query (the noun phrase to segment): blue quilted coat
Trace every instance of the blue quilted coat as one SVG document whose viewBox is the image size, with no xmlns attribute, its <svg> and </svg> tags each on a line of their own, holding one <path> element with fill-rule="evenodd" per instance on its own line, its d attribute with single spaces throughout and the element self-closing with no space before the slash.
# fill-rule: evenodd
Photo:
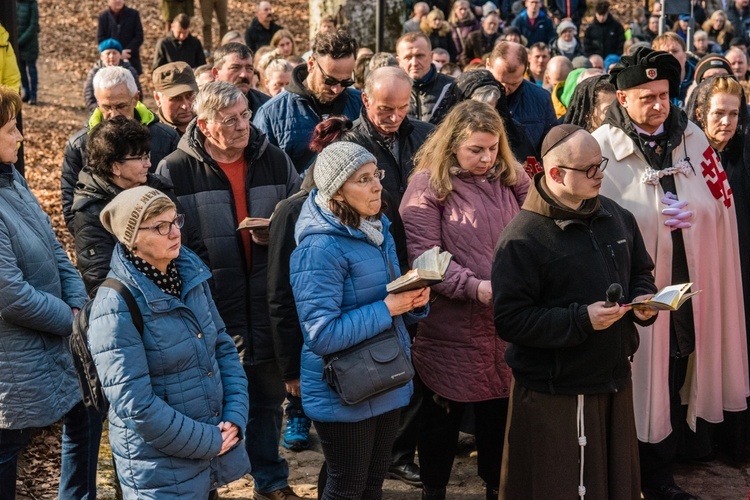
<svg viewBox="0 0 750 500">
<path fill-rule="evenodd" d="M 183 247 L 175 262 L 183 283 L 182 295 L 180 299 L 163 292 L 125 258 L 122 245 L 118 243 L 113 254 L 109 276 L 122 281 L 134 295 L 144 321 L 143 337 L 135 328 L 124 299 L 112 289 L 100 287 L 91 310 L 89 337 L 90 349 L 105 393 L 111 404 L 109 412 L 109 438 L 125 498 L 169 499 L 208 498 L 209 491 L 238 478 L 249 471 L 250 467 L 243 440 L 222 456 L 217 457 L 222 445 L 221 433 L 217 425 L 222 421 L 233 422 L 244 432 L 247 423 L 248 407 L 247 381 L 233 339 L 227 334 L 210 293 L 208 283 L 211 273 L 205 264 L 191 251 Z"/>
<path fill-rule="evenodd" d="M 57 240 L 49 220 L 30 191 L 25 181 L 13 166 L 0 163 L 0 429 L 19 429 L 47 426 L 57 421 L 82 399 L 67 341 L 72 329 L 73 314 L 71 308 L 79 308 L 86 302 L 86 293 L 81 278 Z"/>
<path fill-rule="evenodd" d="M 415 321 L 425 316 L 428 308 L 392 318 L 384 301 L 391 267 L 398 276 L 399 268 L 393 239 L 388 231 L 389 221 L 383 216 L 385 240 L 379 248 L 370 242 L 362 231 L 345 226 L 330 212 L 321 210 L 313 201 L 317 193 L 315 188 L 304 204 L 294 232 L 299 245 L 292 254 L 290 266 L 291 280 L 299 317 L 305 338 L 301 356 L 301 390 L 305 414 L 314 421 L 327 422 L 358 422 L 407 405 L 413 390 L 412 383 L 355 405 L 343 406 L 338 395 L 322 378 L 322 356 L 350 347 L 376 335 L 394 325 L 406 351 L 410 354 L 410 340 L 403 320 Z"/>
</svg>

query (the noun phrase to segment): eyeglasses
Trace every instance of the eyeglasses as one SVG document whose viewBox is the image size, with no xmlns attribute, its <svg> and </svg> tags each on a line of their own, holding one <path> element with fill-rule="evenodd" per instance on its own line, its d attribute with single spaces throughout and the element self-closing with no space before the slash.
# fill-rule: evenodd
<svg viewBox="0 0 750 500">
<path fill-rule="evenodd" d="M 165 236 L 170 234 L 172 230 L 173 225 L 180 229 L 182 228 L 184 224 L 185 218 L 184 214 L 177 214 L 174 220 L 170 222 L 162 222 L 154 226 L 148 227 L 139 227 L 139 229 L 143 229 L 152 230 L 156 231 L 159 235 Z"/>
<path fill-rule="evenodd" d="M 116 105 L 108 105 L 102 104 L 98 105 L 100 111 L 105 112 L 115 112 L 119 113 L 125 110 L 133 104 L 131 103 L 121 103 Z"/>
<path fill-rule="evenodd" d="M 125 157 L 120 160 L 121 163 L 131 160 L 138 160 L 142 162 L 143 163 L 149 162 L 150 160 L 150 153 L 144 153 L 138 156 Z"/>
<path fill-rule="evenodd" d="M 364 175 L 358 179 L 346 181 L 349 182 L 356 183 L 362 186 L 366 186 L 372 183 L 376 179 L 381 182 L 384 178 L 386 173 L 385 170 L 377 170 L 371 175 Z"/>
<path fill-rule="evenodd" d="M 320 65 L 316 58 L 315 62 L 322 75 L 324 78 L 324 84 L 332 87 L 337 85 L 341 85 L 344 88 L 354 85 L 354 79 L 350 78 L 343 80 L 338 80 L 332 77 L 325 73 L 325 72 Z"/>
<path fill-rule="evenodd" d="M 250 120 L 252 114 L 250 110 L 246 110 L 238 116 L 233 116 L 220 121 L 221 120 L 207 120 L 213 122 L 218 123 L 224 128 L 235 128 L 239 124 L 241 120 L 246 122 Z"/>
<path fill-rule="evenodd" d="M 558 165 L 556 166 L 562 169 L 576 171 L 580 172 L 584 172 L 587 178 L 592 179 L 596 174 L 597 170 L 602 172 L 606 169 L 608 162 L 608 158 L 603 157 L 601 162 L 592 165 L 584 169 L 579 169 Z"/>
</svg>

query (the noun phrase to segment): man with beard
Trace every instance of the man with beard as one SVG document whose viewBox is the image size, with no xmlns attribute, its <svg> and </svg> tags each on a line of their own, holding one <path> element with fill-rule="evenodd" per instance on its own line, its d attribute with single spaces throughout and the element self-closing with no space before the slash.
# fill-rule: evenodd
<svg viewBox="0 0 750 500">
<path fill-rule="evenodd" d="M 247 98 L 238 88 L 226 82 L 213 82 L 206 85 L 196 98 L 195 107 L 197 119 L 191 122 L 176 151 L 165 158 L 158 167 L 158 173 L 169 180 L 188 220 L 193 220 L 208 251 L 215 285 L 214 300 L 228 332 L 233 336 L 247 376 L 250 405 L 245 441 L 255 483 L 254 500 L 299 500 L 288 484 L 288 465 L 278 452 L 281 431 L 282 405 L 286 393 L 280 370 L 276 362 L 270 326 L 266 291 L 268 248 L 268 230 L 237 231 L 238 224 L 246 217 L 269 218 L 277 204 L 299 190 L 300 180 L 286 155 L 268 142 L 265 136 L 250 124 Z"/>
<path fill-rule="evenodd" d="M 154 99 L 158 108 L 158 115 L 161 121 L 175 129 L 180 136 L 184 134 L 189 123 L 195 117 L 192 107 L 198 88 L 193 71 L 186 62 L 176 62 L 163 65 L 155 69 L 152 75 L 154 87 Z"/>
<path fill-rule="evenodd" d="M 624 56 L 610 72 L 610 80 L 617 88 L 617 99 L 608 109 L 604 124 L 593 133 L 610 164 L 600 191 L 633 213 L 641 230 L 647 249 L 656 264 L 654 275 L 657 287 L 690 282 L 696 282 L 704 291 L 697 299 L 688 301 L 677 311 L 661 315 L 652 326 L 639 328 L 641 344 L 633 363 L 634 404 L 640 452 L 642 491 L 646 500 L 689 500 L 694 498 L 674 483 L 672 465 L 685 439 L 699 445 L 695 432 L 708 422 L 717 423 L 724 420 L 724 411 L 744 411 L 749 393 L 747 357 L 734 199 L 724 169 L 700 128 L 688 120 L 684 112 L 669 102 L 679 93 L 681 65 L 671 54 L 642 47 L 631 56 Z M 700 455 L 711 453 L 709 449 L 696 451 Z"/>
<path fill-rule="evenodd" d="M 269 96 L 251 87 L 254 75 L 253 53 L 245 44 L 234 42 L 219 47 L 214 53 L 214 62 L 212 70 L 214 81 L 225 81 L 234 84 L 246 95 L 251 113 L 255 114 L 261 106 L 269 100 Z"/>
<path fill-rule="evenodd" d="M 252 51 L 257 51 L 261 46 L 269 45 L 274 34 L 279 30 L 284 28 L 275 22 L 271 3 L 267 1 L 259 1 L 256 7 L 256 15 L 252 20 L 245 32 L 244 38 L 247 45 Z"/>
<path fill-rule="evenodd" d="M 297 66 L 292 73 L 292 82 L 286 87 L 286 91 L 278 94 L 260 108 L 255 115 L 253 122 L 268 138 L 269 142 L 279 147 L 288 154 L 299 173 L 304 172 L 312 162 L 316 155 L 308 147 L 312 133 L 316 125 L 330 116 L 343 115 L 354 121 L 358 117 L 361 107 L 361 91 L 351 88 L 354 83 L 352 76 L 357 48 L 357 41 L 343 29 L 332 33 L 318 33 L 313 41 L 312 54 L 307 58 L 307 63 Z"/>
</svg>

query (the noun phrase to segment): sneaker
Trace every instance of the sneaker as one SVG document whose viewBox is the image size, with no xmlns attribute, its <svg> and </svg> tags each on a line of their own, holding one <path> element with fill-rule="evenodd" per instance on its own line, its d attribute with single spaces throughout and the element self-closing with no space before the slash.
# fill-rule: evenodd
<svg viewBox="0 0 750 500">
<path fill-rule="evenodd" d="M 260 493 L 257 491 L 254 492 L 253 500 L 303 500 L 302 497 L 297 496 L 291 488 L 287 486 L 287 487 L 281 489 L 266 493 Z"/>
<path fill-rule="evenodd" d="M 292 451 L 301 451 L 307 449 L 309 446 L 309 432 L 311 424 L 311 420 L 304 416 L 291 416 L 287 418 L 286 427 L 282 443 L 284 447 Z"/>
</svg>

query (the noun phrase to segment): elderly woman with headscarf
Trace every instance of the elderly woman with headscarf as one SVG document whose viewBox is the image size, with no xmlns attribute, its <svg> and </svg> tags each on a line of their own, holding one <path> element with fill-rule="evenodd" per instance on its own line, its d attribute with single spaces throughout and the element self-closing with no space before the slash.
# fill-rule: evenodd
<svg viewBox="0 0 750 500">
<path fill-rule="evenodd" d="M 180 237 L 185 218 L 165 194 L 147 185 L 123 190 L 100 212 L 101 223 L 119 240 L 112 256 L 109 277 L 120 281 L 131 294 L 142 320 L 142 329 L 136 328 L 131 310 L 124 296 L 111 288 L 100 287 L 92 306 L 89 320 L 89 346 L 104 392 L 109 402 L 109 438 L 124 499 L 207 499 L 217 487 L 238 479 L 250 470 L 249 461 L 243 440 L 249 410 L 247 380 L 233 340 L 229 335 L 212 298 L 208 282 L 212 273 L 196 254 L 181 245 Z"/>
</svg>

